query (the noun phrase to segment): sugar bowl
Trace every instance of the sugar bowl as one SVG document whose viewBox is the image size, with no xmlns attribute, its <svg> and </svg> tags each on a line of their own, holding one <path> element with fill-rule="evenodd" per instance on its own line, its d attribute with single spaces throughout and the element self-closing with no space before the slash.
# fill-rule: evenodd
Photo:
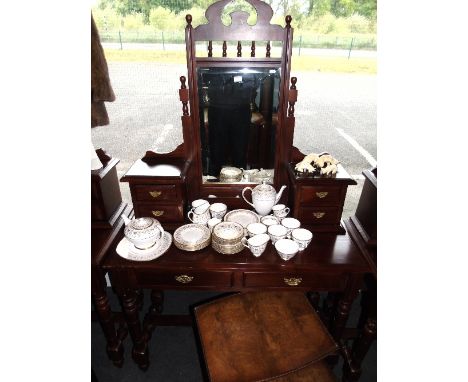
<svg viewBox="0 0 468 382">
<path fill-rule="evenodd" d="M 150 248 L 161 238 L 164 233 L 164 230 L 158 220 L 150 217 L 135 218 L 131 220 L 125 215 L 121 215 L 121 216 L 125 223 L 124 235 L 136 248 L 142 250 Z"/>
</svg>

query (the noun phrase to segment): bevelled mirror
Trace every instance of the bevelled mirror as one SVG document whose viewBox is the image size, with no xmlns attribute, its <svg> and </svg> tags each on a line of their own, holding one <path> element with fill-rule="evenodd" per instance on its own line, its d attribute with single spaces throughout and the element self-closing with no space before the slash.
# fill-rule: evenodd
<svg viewBox="0 0 468 382">
<path fill-rule="evenodd" d="M 262 174 L 269 174 L 272 180 L 274 175 L 276 136 L 278 116 L 280 81 L 280 68 L 250 67 L 246 65 L 230 67 L 221 66 L 211 67 L 197 67 L 197 73 L 200 125 L 201 154 L 203 182 L 237 182 L 241 181 L 258 182 Z"/>
</svg>

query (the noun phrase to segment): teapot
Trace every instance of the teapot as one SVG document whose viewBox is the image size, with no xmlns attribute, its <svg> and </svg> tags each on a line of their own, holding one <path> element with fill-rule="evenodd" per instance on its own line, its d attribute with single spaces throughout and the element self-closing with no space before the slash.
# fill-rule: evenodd
<svg viewBox="0 0 468 382">
<path fill-rule="evenodd" d="M 150 217 L 135 218 L 131 220 L 126 215 L 121 215 L 125 223 L 124 236 L 138 249 L 142 249 L 142 250 L 150 248 L 163 236 L 164 230 L 158 220 Z"/>
<path fill-rule="evenodd" d="M 244 200 L 256 210 L 259 215 L 264 216 L 270 213 L 273 207 L 279 200 L 281 196 L 283 191 L 287 186 L 283 185 L 277 194 L 274 187 L 270 185 L 263 181 L 262 184 L 257 185 L 254 189 L 247 187 L 242 190 L 242 196 Z M 246 198 L 244 194 L 246 190 L 251 190 L 252 194 L 252 199 L 253 203 L 250 203 Z"/>
</svg>

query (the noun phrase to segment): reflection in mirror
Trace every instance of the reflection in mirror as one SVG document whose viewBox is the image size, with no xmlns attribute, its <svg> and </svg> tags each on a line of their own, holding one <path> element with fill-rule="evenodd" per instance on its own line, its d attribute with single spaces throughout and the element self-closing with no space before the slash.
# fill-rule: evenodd
<svg viewBox="0 0 468 382">
<path fill-rule="evenodd" d="M 201 150 L 201 154 L 204 182 L 247 182 L 258 183 L 264 180 L 272 183 L 273 179 L 274 158 L 276 142 L 275 137 L 278 115 L 280 80 L 280 68 L 274 68 L 213 67 L 199 67 L 197 71 L 199 103 Z"/>
</svg>

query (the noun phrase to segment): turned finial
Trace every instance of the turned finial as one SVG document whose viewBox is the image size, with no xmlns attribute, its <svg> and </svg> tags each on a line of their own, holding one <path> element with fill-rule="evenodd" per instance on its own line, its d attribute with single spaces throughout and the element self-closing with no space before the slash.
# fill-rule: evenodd
<svg viewBox="0 0 468 382">
<path fill-rule="evenodd" d="M 189 14 L 187 14 L 185 18 L 188 25 L 191 25 L 192 21 L 192 16 Z"/>
<path fill-rule="evenodd" d="M 291 77 L 291 87 L 292 89 L 296 89 L 297 78 L 295 77 Z"/>
<path fill-rule="evenodd" d="M 286 26 L 286 27 L 290 27 L 291 25 L 290 26 L 292 19 L 293 18 L 289 15 L 287 15 L 285 19 L 287 25 Z"/>
<path fill-rule="evenodd" d="M 180 79 L 181 85 L 181 89 L 186 89 L 186 78 L 185 76 L 181 76 Z"/>
</svg>

